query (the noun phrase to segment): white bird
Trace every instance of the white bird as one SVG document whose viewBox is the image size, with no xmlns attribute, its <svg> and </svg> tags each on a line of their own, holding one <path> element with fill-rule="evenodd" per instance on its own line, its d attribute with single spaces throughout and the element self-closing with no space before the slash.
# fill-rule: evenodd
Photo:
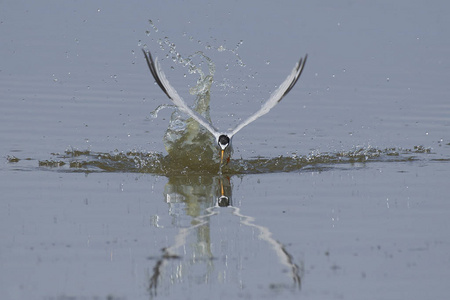
<svg viewBox="0 0 450 300">
<path fill-rule="evenodd" d="M 233 136 L 246 126 L 260 117 L 268 113 L 276 104 L 280 102 L 283 97 L 287 95 L 297 82 L 304 68 L 307 59 L 307 55 L 299 60 L 299 61 L 285 80 L 271 95 L 267 101 L 263 104 L 259 110 L 234 128 L 231 132 L 219 132 L 214 126 L 198 113 L 190 108 L 178 94 L 176 90 L 171 86 L 162 70 L 157 58 L 153 59 L 150 52 L 142 49 L 146 59 L 150 71 L 156 82 L 162 90 L 179 110 L 187 114 L 210 132 L 215 138 L 218 147 L 221 152 L 221 159 L 220 164 L 222 165 L 224 153 L 227 149 L 231 149 L 232 140 Z"/>
</svg>

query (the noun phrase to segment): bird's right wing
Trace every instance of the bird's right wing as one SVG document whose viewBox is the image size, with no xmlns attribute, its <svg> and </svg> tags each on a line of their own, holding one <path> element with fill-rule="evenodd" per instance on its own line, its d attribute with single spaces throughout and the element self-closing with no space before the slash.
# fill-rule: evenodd
<svg viewBox="0 0 450 300">
<path fill-rule="evenodd" d="M 142 50 L 146 59 L 150 71 L 156 82 L 162 90 L 175 105 L 183 112 L 187 114 L 194 119 L 214 135 L 218 140 L 219 134 L 216 128 L 209 123 L 206 119 L 196 112 L 191 109 L 178 94 L 176 90 L 171 86 L 164 74 L 157 59 L 153 60 L 150 52 L 146 52 L 143 48 Z"/>
<path fill-rule="evenodd" d="M 277 104 L 281 101 L 283 97 L 289 93 L 289 92 L 294 86 L 298 80 L 304 68 L 307 58 L 306 54 L 305 57 L 299 60 L 292 71 L 282 84 L 273 92 L 268 100 L 262 105 L 260 109 L 244 121 L 237 126 L 229 135 L 230 138 L 243 128 L 260 117 L 266 114 Z"/>
</svg>

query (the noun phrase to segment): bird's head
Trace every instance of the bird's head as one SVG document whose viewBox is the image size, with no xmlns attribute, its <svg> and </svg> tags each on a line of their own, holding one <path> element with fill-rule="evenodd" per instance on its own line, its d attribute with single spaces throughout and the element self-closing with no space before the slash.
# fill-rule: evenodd
<svg viewBox="0 0 450 300">
<path fill-rule="evenodd" d="M 218 145 L 220 149 L 221 153 L 221 165 L 223 161 L 224 152 L 230 145 L 231 140 L 227 135 L 223 134 L 219 136 L 218 141 Z"/>
</svg>

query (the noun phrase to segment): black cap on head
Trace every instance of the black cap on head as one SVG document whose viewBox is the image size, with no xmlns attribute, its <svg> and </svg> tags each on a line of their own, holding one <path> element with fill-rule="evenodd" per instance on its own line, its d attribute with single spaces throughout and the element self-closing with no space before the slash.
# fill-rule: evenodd
<svg viewBox="0 0 450 300">
<path fill-rule="evenodd" d="M 218 139 L 218 144 L 221 148 L 223 150 L 228 146 L 230 142 L 230 138 L 226 135 L 220 135 Z"/>
</svg>

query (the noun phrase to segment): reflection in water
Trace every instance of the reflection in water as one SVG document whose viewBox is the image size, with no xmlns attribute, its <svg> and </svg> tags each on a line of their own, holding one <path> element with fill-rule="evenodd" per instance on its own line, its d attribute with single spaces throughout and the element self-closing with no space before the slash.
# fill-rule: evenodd
<svg viewBox="0 0 450 300">
<path fill-rule="evenodd" d="M 230 178 L 225 176 L 176 176 L 170 178 L 165 188 L 164 196 L 173 225 L 179 229 L 171 246 L 162 249 L 162 254 L 156 261 L 151 271 L 149 282 L 149 292 L 153 297 L 162 289 L 167 293 L 178 287 L 183 290 L 186 286 L 199 285 L 209 286 L 217 290 L 223 289 L 231 291 L 241 290 L 255 286 L 272 289 L 285 289 L 300 288 L 302 270 L 294 261 L 293 257 L 280 242 L 273 238 L 269 229 L 256 223 L 254 218 L 243 214 L 239 208 L 232 205 L 232 184 Z"/>
<path fill-rule="evenodd" d="M 234 160 L 223 166 L 219 166 L 219 158 L 214 143 L 213 136 L 195 121 L 175 110 L 164 138 L 164 142 L 168 155 L 150 152 L 129 152 L 97 153 L 89 151 L 68 150 L 63 155 L 55 154 L 55 159 L 39 161 L 39 166 L 72 172 L 135 172 L 148 173 L 166 176 L 170 179 L 164 190 L 164 198 L 168 206 L 168 215 L 172 222 L 172 226 L 178 230 L 172 242 L 162 250 L 162 254 L 154 259 L 154 264 L 149 270 L 148 289 L 151 296 L 164 293 L 178 295 L 198 287 L 208 287 L 215 292 L 227 295 L 232 291 L 262 291 L 267 295 L 267 291 L 295 291 L 300 288 L 303 271 L 302 266 L 287 250 L 285 246 L 273 237 L 270 229 L 257 223 L 254 217 L 246 215 L 233 201 L 231 176 L 239 174 L 251 174 L 310 170 L 319 171 L 351 164 L 364 166 L 365 162 L 409 161 L 416 160 L 419 153 L 430 153 L 429 149 L 419 146 L 412 149 L 377 149 L 369 146 L 348 151 L 332 153 L 314 153 L 304 156 L 291 155 L 286 157 L 239 159 Z M 210 89 L 214 72 L 213 64 L 203 55 L 209 66 L 209 75 L 204 75 L 199 68 L 197 72 L 201 75 L 197 85 L 190 93 L 197 96 L 193 109 L 209 121 Z M 20 158 L 12 157 L 7 161 L 20 165 Z M 174 289 L 180 289 L 180 293 L 174 293 Z M 161 108 L 155 109 L 155 116 Z"/>
<path fill-rule="evenodd" d="M 178 232 L 168 246 L 162 249 L 162 254 L 154 259 L 149 270 L 148 288 L 151 295 L 169 293 L 174 289 L 185 291 L 193 287 L 209 287 L 213 290 L 260 290 L 262 286 L 270 289 L 295 290 L 301 287 L 302 271 L 301 263 L 287 251 L 286 247 L 273 237 L 270 229 L 257 223 L 254 217 L 245 214 L 233 200 L 231 176 L 238 174 L 249 174 L 283 172 L 296 172 L 306 170 L 318 171 L 340 167 L 347 168 L 350 164 L 353 168 L 372 162 L 403 162 L 423 159 L 430 150 L 421 146 L 410 149 L 393 148 L 381 149 L 370 147 L 357 148 L 346 151 L 330 153 L 312 153 L 308 155 L 298 155 L 263 158 L 238 159 L 230 162 L 223 170 L 224 175 L 218 176 L 216 148 L 209 148 L 213 143 L 207 141 L 213 137 L 191 119 L 175 111 L 164 138 L 164 143 L 169 154 L 146 152 L 121 152 L 101 153 L 90 151 L 69 150 L 62 154 L 54 154 L 52 159 L 39 161 L 39 167 L 71 172 L 139 172 L 166 176 L 170 179 L 163 194 L 168 206 L 168 216 L 172 221 L 172 225 Z M 206 76 L 201 76 L 193 94 L 198 95 L 193 108 L 205 118 L 209 120 L 209 90 L 212 80 L 212 72 Z M 7 157 L 8 162 L 20 167 L 23 159 L 16 157 Z"/>
</svg>

